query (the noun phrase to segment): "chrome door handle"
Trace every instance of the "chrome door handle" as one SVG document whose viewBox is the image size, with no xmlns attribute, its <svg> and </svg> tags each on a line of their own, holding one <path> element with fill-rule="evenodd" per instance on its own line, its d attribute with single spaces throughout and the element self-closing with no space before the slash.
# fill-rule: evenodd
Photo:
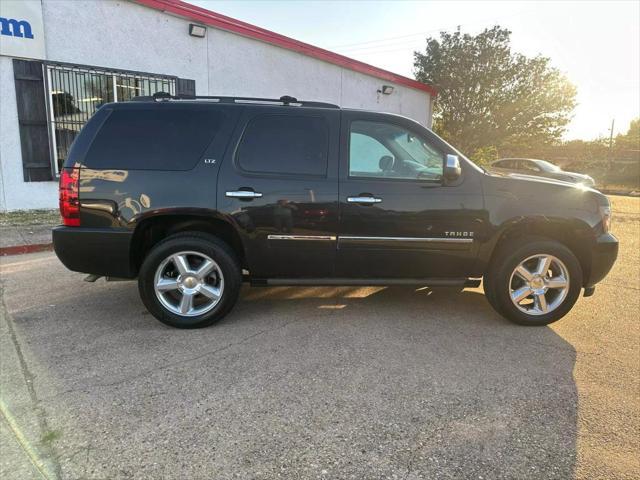
<svg viewBox="0 0 640 480">
<path fill-rule="evenodd" d="M 259 198 L 263 196 L 263 193 L 246 190 L 239 190 L 237 191 L 227 191 L 225 194 L 226 197 L 244 199 Z"/>
<path fill-rule="evenodd" d="M 347 197 L 347 202 L 352 203 L 359 203 L 370 204 L 381 203 L 383 199 L 379 198 L 370 196 L 356 196 L 352 197 Z"/>
</svg>

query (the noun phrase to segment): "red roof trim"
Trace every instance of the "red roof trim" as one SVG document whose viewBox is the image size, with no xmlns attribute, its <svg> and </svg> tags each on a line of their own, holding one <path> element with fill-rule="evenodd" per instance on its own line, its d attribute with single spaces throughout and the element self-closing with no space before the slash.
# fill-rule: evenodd
<svg viewBox="0 0 640 480">
<path fill-rule="evenodd" d="M 223 30 L 232 32 L 268 43 L 290 50 L 365 74 L 423 91 L 435 97 L 438 91 L 432 86 L 425 84 L 413 79 L 396 74 L 350 58 L 270 31 L 179 0 L 132 0 L 138 3 L 156 9 L 168 12 Z"/>
</svg>

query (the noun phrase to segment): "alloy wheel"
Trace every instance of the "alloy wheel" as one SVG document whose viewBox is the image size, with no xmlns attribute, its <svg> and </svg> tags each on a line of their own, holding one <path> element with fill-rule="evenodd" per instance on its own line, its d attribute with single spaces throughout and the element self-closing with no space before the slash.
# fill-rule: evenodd
<svg viewBox="0 0 640 480">
<path fill-rule="evenodd" d="M 220 302 L 224 289 L 224 277 L 218 264 L 208 256 L 196 251 L 182 251 L 171 255 L 161 262 L 156 271 L 154 278 L 154 290 L 157 298 L 166 309 L 177 315 L 189 317 L 201 315 L 210 311 Z"/>
<path fill-rule="evenodd" d="M 521 311 L 529 315 L 539 316 L 547 314 L 555 310 L 563 303 L 569 292 L 570 280 L 568 270 L 564 263 L 555 256 L 544 254 L 537 254 L 529 257 L 519 263 L 512 273 L 509 282 L 509 292 L 512 303 Z"/>
</svg>

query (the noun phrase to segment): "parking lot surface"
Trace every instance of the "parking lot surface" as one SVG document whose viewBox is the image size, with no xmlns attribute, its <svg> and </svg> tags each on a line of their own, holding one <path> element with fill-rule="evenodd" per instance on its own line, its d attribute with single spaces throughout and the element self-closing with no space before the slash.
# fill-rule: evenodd
<svg viewBox="0 0 640 480">
<path fill-rule="evenodd" d="M 592 298 L 581 298 L 569 316 L 549 327 L 525 328 L 507 323 L 488 306 L 481 288 L 457 292 L 406 288 L 246 288 L 235 310 L 219 324 L 203 330 L 182 331 L 163 326 L 144 310 L 134 282 L 84 284 L 82 275 L 67 271 L 50 252 L 2 258 L 1 363 L 0 478 L 133 479 L 287 479 L 582 478 L 640 478 L 640 425 L 640 199 L 615 196 L 613 230 L 622 242 L 619 261 Z"/>
</svg>

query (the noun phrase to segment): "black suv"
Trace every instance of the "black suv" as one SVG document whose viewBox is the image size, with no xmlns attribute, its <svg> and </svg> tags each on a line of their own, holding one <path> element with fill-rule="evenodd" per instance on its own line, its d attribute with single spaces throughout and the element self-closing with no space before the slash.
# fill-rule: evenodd
<svg viewBox="0 0 640 480">
<path fill-rule="evenodd" d="M 587 297 L 610 270 L 619 251 L 617 239 L 609 233 L 611 214 L 609 199 L 595 190 L 546 179 L 492 174 L 482 170 L 427 128 L 402 116 L 349 109 L 286 97 L 276 100 L 218 97 L 171 97 L 165 94 L 100 107 L 75 140 L 60 176 L 60 207 L 64 225 L 52 230 L 56 254 L 69 269 L 97 276 L 138 279 L 139 292 L 148 310 L 160 321 L 182 329 L 208 326 L 228 313 L 236 302 L 243 279 L 255 286 L 286 285 L 373 285 L 478 286 L 483 277 L 485 294 L 493 307 L 506 318 L 523 325 L 544 325 L 564 317 L 583 290 Z"/>
</svg>

